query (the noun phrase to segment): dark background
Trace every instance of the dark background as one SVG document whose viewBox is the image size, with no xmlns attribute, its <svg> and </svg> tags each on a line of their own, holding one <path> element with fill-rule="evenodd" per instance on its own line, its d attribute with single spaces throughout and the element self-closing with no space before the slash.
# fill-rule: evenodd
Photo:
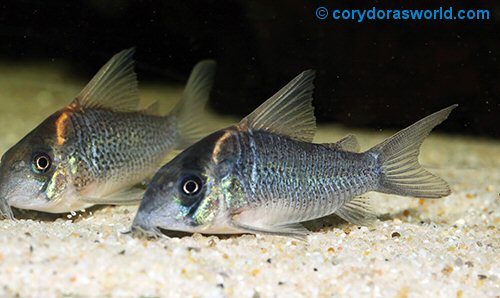
<svg viewBox="0 0 500 298">
<path fill-rule="evenodd" d="M 496 137 L 500 136 L 499 118 L 500 114 L 500 1 L 471 1 L 466 5 L 450 1 L 322 1 L 299 0 L 261 1 L 132 1 L 122 0 L 100 1 L 33 1 L 5 0 L 0 2 L 0 60 L 18 60 L 69 61 L 77 74 L 89 79 L 115 52 L 136 45 L 139 80 L 184 83 L 193 65 L 201 59 L 212 58 L 218 61 L 217 81 L 210 105 L 220 113 L 244 116 L 306 68 L 317 69 L 315 98 L 316 114 L 320 122 L 339 122 L 351 126 L 364 126 L 372 128 L 401 127 L 410 124 L 428 114 L 453 103 L 461 105 L 439 129 L 460 133 Z M 490 21 L 367 21 L 360 23 L 353 21 L 317 20 L 314 12 L 319 5 L 336 8 L 434 9 L 453 5 L 454 9 L 490 9 Z"/>
</svg>

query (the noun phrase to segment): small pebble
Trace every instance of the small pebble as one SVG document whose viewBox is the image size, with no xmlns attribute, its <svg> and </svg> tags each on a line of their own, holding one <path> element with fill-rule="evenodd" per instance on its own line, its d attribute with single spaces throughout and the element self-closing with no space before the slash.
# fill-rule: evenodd
<svg viewBox="0 0 500 298">
<path fill-rule="evenodd" d="M 443 274 L 448 275 L 453 272 L 453 267 L 449 266 L 447 266 L 443 268 L 442 271 Z"/>
<path fill-rule="evenodd" d="M 466 195 L 467 200 L 468 199 L 473 199 L 477 197 L 477 195 L 476 194 L 468 193 Z"/>
<path fill-rule="evenodd" d="M 391 235 L 392 238 L 400 237 L 402 235 L 398 232 L 393 232 Z"/>
<path fill-rule="evenodd" d="M 252 276 L 256 276 L 260 274 L 260 269 L 255 269 L 250 272 L 250 273 Z"/>
</svg>

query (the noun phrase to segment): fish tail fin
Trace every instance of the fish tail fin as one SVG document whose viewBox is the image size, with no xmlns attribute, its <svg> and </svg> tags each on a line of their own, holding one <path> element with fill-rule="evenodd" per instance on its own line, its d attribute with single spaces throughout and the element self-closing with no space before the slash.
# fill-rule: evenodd
<svg viewBox="0 0 500 298">
<path fill-rule="evenodd" d="M 385 193 L 423 198 L 440 198 L 448 195 L 451 193 L 448 183 L 441 178 L 427 171 L 419 164 L 418 159 L 421 145 L 432 129 L 446 119 L 452 110 L 458 106 L 455 104 L 430 115 L 397 133 L 368 151 L 376 157 L 379 162 L 381 175 L 377 191 Z"/>
<path fill-rule="evenodd" d="M 211 60 L 203 60 L 194 67 L 191 73 L 181 99 L 168 116 L 174 116 L 179 132 L 179 139 L 177 149 L 185 148 L 208 134 L 213 130 L 206 119 L 208 116 L 204 110 L 210 96 L 210 93 L 214 82 L 216 65 L 215 61 Z"/>
</svg>

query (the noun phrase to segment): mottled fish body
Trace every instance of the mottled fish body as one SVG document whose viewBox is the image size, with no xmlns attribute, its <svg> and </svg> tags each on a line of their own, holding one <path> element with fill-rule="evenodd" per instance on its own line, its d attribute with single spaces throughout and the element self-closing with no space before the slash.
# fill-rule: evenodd
<svg viewBox="0 0 500 298">
<path fill-rule="evenodd" d="M 141 191 L 132 187 L 151 176 L 172 149 L 185 147 L 201 137 L 206 130 L 197 119 L 208 99 L 214 76 L 215 64 L 211 61 L 200 62 L 193 70 L 181 100 L 171 113 L 165 116 L 158 115 L 156 103 L 144 110 L 137 109 L 139 100 L 136 77 L 133 69 L 134 63 L 132 59 L 133 50 L 125 50 L 115 55 L 94 77 L 71 104 L 50 116 L 20 141 L 5 153 L 0 164 L 0 213 L 7 217 L 13 217 L 9 206 L 56 213 L 76 210 L 96 204 L 115 204 L 137 202 L 141 197 Z"/>
<path fill-rule="evenodd" d="M 336 143 L 328 144 L 312 144 L 315 128 L 312 98 L 314 71 L 305 71 L 237 125 L 214 133 L 190 147 L 160 169 L 149 185 L 132 226 L 132 230 L 159 235 L 160 229 L 207 233 L 258 233 L 284 235 L 303 239 L 307 232 L 299 223 L 335 213 L 349 222 L 363 223 L 374 217 L 368 199 L 359 196 L 370 191 L 425 198 L 439 198 L 451 193 L 446 182 L 422 168 L 418 162 L 419 149 L 424 139 L 435 126 L 444 120 L 455 106 L 444 109 L 421 120 L 367 151 L 360 154 L 356 137 L 348 136 Z"/>
</svg>

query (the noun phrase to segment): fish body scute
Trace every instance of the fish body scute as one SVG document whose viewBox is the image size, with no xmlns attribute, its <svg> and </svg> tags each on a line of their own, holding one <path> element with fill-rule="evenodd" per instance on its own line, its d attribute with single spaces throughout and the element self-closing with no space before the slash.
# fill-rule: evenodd
<svg viewBox="0 0 500 298">
<path fill-rule="evenodd" d="M 263 131 L 244 132 L 234 131 L 228 145 L 235 148 L 231 151 L 237 151 L 237 156 L 234 160 L 234 169 L 229 173 L 233 181 L 231 189 L 226 189 L 226 196 L 232 199 L 225 204 L 235 213 L 245 210 L 255 210 L 266 213 L 266 224 L 283 224 L 304 221 L 328 215 L 333 213 L 352 198 L 376 188 L 378 181 L 377 160 L 369 154 L 343 151 L 324 144 L 315 144 L 296 140 Z M 241 192 L 238 196 L 235 192 Z"/>
<path fill-rule="evenodd" d="M 87 191 L 87 187 L 104 181 L 113 188 L 119 189 L 124 186 L 140 182 L 149 176 L 166 155 L 175 145 L 177 135 L 172 117 L 162 117 L 142 114 L 137 112 L 123 113 L 104 110 L 87 110 L 73 113 L 69 116 L 71 128 L 67 131 L 70 135 L 66 137 L 66 142 L 60 146 L 61 154 L 66 156 L 69 163 L 76 168 L 74 175 L 74 185 L 77 192 Z"/>
</svg>

